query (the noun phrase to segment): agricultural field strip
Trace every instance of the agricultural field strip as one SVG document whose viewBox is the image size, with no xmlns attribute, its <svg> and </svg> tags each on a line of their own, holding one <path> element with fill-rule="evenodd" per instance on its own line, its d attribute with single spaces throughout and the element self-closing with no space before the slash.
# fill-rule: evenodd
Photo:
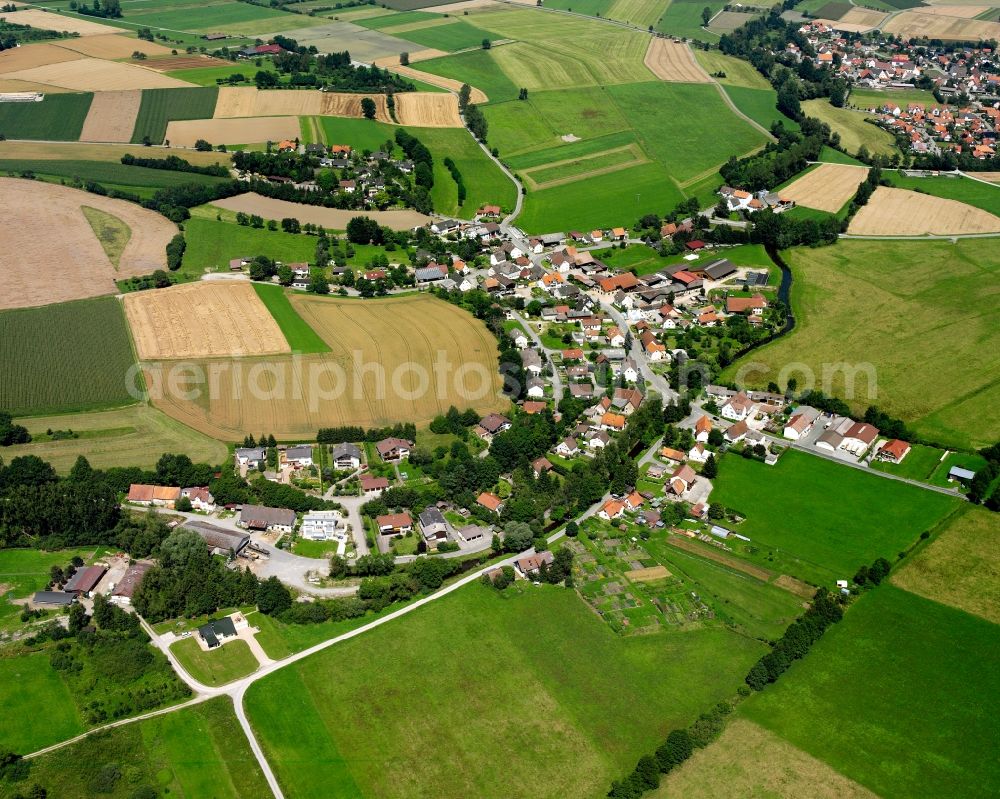
<svg viewBox="0 0 1000 799">
<path fill-rule="evenodd" d="M 868 168 L 837 164 L 822 164 L 799 177 L 778 191 L 781 197 L 793 200 L 796 204 L 830 213 L 837 213 L 854 194 L 868 173 Z"/>
<path fill-rule="evenodd" d="M 538 190 L 566 184 L 591 177 L 650 162 L 649 158 L 637 143 L 631 144 L 574 158 L 570 158 L 520 170 L 521 175 L 533 190 Z M 543 172 L 565 166 L 580 164 L 598 159 L 607 158 L 618 154 L 630 154 L 631 158 L 617 163 L 584 171 L 555 179 L 536 181 L 534 177 L 535 173 Z"/>
<path fill-rule="evenodd" d="M 861 208 L 852 220 L 847 232 L 852 235 L 883 236 L 956 235 L 1000 233 L 1000 217 L 961 202 L 906 190 L 879 186 L 866 205 Z"/>
</svg>

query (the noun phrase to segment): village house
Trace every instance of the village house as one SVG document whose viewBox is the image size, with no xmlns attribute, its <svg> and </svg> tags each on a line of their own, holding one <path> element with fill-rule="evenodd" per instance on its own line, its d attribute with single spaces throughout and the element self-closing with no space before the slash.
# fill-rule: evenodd
<svg viewBox="0 0 1000 799">
<path fill-rule="evenodd" d="M 611 521 L 621 516 L 625 510 L 625 504 L 617 500 L 611 499 L 604 505 L 598 513 L 599 517 L 605 520 Z"/>
<path fill-rule="evenodd" d="M 572 437 L 567 437 L 557 444 L 555 448 L 555 451 L 558 455 L 569 458 L 576 456 L 579 452 L 579 448 L 576 439 Z"/>
<path fill-rule="evenodd" d="M 389 487 L 389 482 L 387 478 L 383 477 L 376 477 L 368 475 L 363 475 L 359 481 L 362 492 L 364 496 L 379 496 L 383 491 Z"/>
<path fill-rule="evenodd" d="M 340 470 L 354 470 L 359 469 L 362 461 L 362 451 L 357 445 L 350 443 L 342 443 L 334 446 L 331 451 L 331 461 L 335 469 Z"/>
<path fill-rule="evenodd" d="M 216 508 L 215 499 L 207 487 L 190 487 L 181 489 L 181 496 L 188 499 L 193 509 L 208 513 L 214 512 Z"/>
<path fill-rule="evenodd" d="M 238 466 L 249 469 L 257 469 L 263 466 L 266 461 L 266 448 L 262 447 L 253 447 L 251 448 L 237 448 L 235 451 L 235 458 Z"/>
<path fill-rule="evenodd" d="M 181 495 L 181 487 L 159 486 L 140 484 L 131 484 L 126 501 L 135 504 L 149 506 L 157 506 L 173 508 Z"/>
<path fill-rule="evenodd" d="M 702 415 L 697 421 L 695 425 L 695 438 L 697 442 L 704 443 L 708 442 L 709 435 L 713 427 L 713 424 L 710 418 L 706 415 Z"/>
<path fill-rule="evenodd" d="M 684 464 L 677 467 L 672 474 L 668 483 L 671 492 L 678 496 L 682 495 L 692 487 L 697 479 L 697 475 L 689 465 Z"/>
<path fill-rule="evenodd" d="M 387 536 L 405 535 L 413 530 L 413 522 L 409 513 L 404 511 L 399 513 L 393 513 L 380 515 L 376 517 L 376 524 L 379 534 Z"/>
<path fill-rule="evenodd" d="M 477 504 L 494 513 L 500 513 L 504 504 L 502 498 L 491 492 L 482 492 L 477 498 Z"/>
<path fill-rule="evenodd" d="M 203 625 L 198 628 L 198 635 L 204 643 L 207 649 L 211 650 L 219 647 L 226 641 L 237 636 L 237 632 L 233 620 L 229 615 L 225 617 L 211 621 Z"/>
<path fill-rule="evenodd" d="M 512 424 L 510 420 L 503 416 L 495 413 L 492 413 L 487 416 L 482 418 L 474 430 L 477 436 L 486 441 L 491 442 L 494 436 L 509 429 Z"/>
<path fill-rule="evenodd" d="M 801 405 L 789 419 L 783 429 L 783 437 L 793 440 L 797 440 L 806 434 L 812 427 L 819 416 L 819 412 L 813 408 Z"/>
<path fill-rule="evenodd" d="M 405 439 L 390 437 L 380 441 L 375 444 L 376 451 L 382 461 L 387 462 L 397 462 L 402 460 L 408 458 L 414 444 L 413 442 Z"/>
<path fill-rule="evenodd" d="M 724 418 L 733 421 L 742 421 L 752 414 L 754 404 L 746 394 L 741 391 L 732 396 L 720 409 L 720 415 Z"/>
<path fill-rule="evenodd" d="M 294 528 L 296 520 L 295 511 L 289 509 L 273 508 L 257 505 L 246 504 L 242 506 L 238 525 L 248 529 L 273 532 L 291 533 Z"/>
<path fill-rule="evenodd" d="M 298 445 L 289 447 L 281 452 L 281 461 L 296 468 L 305 468 L 313 465 L 313 453 L 311 445 Z"/>
<path fill-rule="evenodd" d="M 878 450 L 875 455 L 876 459 L 896 464 L 900 463 L 910 451 L 911 447 L 909 443 L 896 439 L 891 439 L 883 444 Z"/>
<path fill-rule="evenodd" d="M 427 507 L 418 517 L 421 533 L 428 546 L 436 548 L 438 544 L 448 540 L 449 525 L 441 511 L 434 507 Z"/>
<path fill-rule="evenodd" d="M 321 541 L 330 540 L 346 534 L 346 524 L 340 511 L 334 510 L 316 510 L 306 513 L 303 517 L 299 533 L 303 539 Z"/>
<path fill-rule="evenodd" d="M 876 442 L 879 434 L 879 430 L 871 425 L 860 422 L 855 422 L 843 435 L 843 439 L 841 444 L 841 448 L 857 456 L 859 456 Z"/>
<path fill-rule="evenodd" d="M 542 568 L 543 564 L 546 566 L 551 565 L 554 561 L 554 556 L 550 551 L 546 550 L 541 552 L 518 559 L 514 563 L 515 572 L 525 579 L 529 579 L 538 574 Z"/>
</svg>

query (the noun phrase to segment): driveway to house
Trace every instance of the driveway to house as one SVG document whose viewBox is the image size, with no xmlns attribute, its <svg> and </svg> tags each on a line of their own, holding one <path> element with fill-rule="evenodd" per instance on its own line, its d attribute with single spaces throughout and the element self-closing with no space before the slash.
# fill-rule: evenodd
<svg viewBox="0 0 1000 799">
<path fill-rule="evenodd" d="M 361 496 L 354 497 L 348 496 L 338 496 L 333 493 L 332 487 L 324 494 L 324 499 L 341 504 L 345 510 L 348 522 L 351 526 L 352 534 L 355 544 L 357 556 L 367 555 L 370 551 L 365 534 L 365 528 L 360 511 L 361 506 L 370 498 Z"/>
<path fill-rule="evenodd" d="M 544 346 L 538 334 L 533 327 L 531 323 L 527 320 L 518 312 L 512 312 L 513 317 L 521 324 L 529 338 L 533 340 L 540 352 L 544 353 L 549 357 L 552 374 L 551 380 L 553 389 L 553 397 L 557 407 L 564 394 L 563 384 L 558 369 L 554 363 L 551 363 L 551 353 L 555 351 L 549 349 Z"/>
</svg>

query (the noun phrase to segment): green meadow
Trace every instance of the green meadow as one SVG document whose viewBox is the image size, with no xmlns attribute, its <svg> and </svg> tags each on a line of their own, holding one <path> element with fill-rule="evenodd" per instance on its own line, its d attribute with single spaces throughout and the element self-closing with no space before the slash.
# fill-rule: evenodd
<svg viewBox="0 0 1000 799">
<path fill-rule="evenodd" d="M 9 139 L 28 139 L 70 141 L 78 140 L 93 97 L 92 93 L 59 93 L 45 95 L 45 99 L 39 103 L 0 103 L 0 134 Z"/>
<path fill-rule="evenodd" d="M 82 797 L 107 796 L 113 799 L 152 796 L 209 797 L 216 799 L 243 799 L 269 795 L 269 789 L 227 697 L 220 697 L 185 709 L 89 736 L 79 742 L 32 760 L 31 773 L 26 783 L 0 782 L 0 797 L 7 799 L 24 795 L 25 786 L 37 784 L 46 789 L 49 797 Z"/>
<path fill-rule="evenodd" d="M 187 245 L 183 258 L 182 272 L 195 278 L 207 270 L 227 270 L 231 259 L 262 255 L 288 263 L 312 261 L 315 257 L 316 237 L 244 226 L 211 218 L 195 217 L 185 222 L 185 237 Z"/>
<path fill-rule="evenodd" d="M 760 366 L 746 377 L 753 386 L 764 386 L 791 362 L 805 364 L 823 391 L 845 398 L 856 412 L 862 413 L 871 403 L 906 421 L 927 440 L 964 448 L 981 447 L 1000 439 L 1000 417 L 990 411 L 1000 399 L 995 353 L 1000 345 L 1000 330 L 994 322 L 994 296 L 1000 285 L 1000 254 L 976 240 L 949 242 L 866 241 L 856 240 L 816 249 L 793 249 L 784 254 L 794 276 L 791 299 L 798 324 L 790 334 L 753 352 L 751 359 Z M 948 346 L 928 346 L 928 330 Z M 739 360 L 722 374 L 730 379 L 744 362 Z M 914 380 L 914 363 L 919 364 L 919 380 Z M 852 392 L 849 377 L 857 374 Z M 805 377 L 798 372 L 800 389 Z"/>
<path fill-rule="evenodd" d="M 860 566 L 869 564 L 878 557 L 892 558 L 917 541 L 922 531 L 929 530 L 958 507 L 958 501 L 923 489 L 867 474 L 806 453 L 788 450 L 774 467 L 733 456 L 723 457 L 711 500 L 746 516 L 746 520 L 733 528 L 751 539 L 750 547 L 766 547 L 776 552 L 777 563 L 786 573 L 815 584 L 830 584 L 837 579 L 851 578 Z"/>
<path fill-rule="evenodd" d="M 292 306 L 288 298 L 287 290 L 279 286 L 254 283 L 254 289 L 281 329 L 292 351 L 300 354 L 330 352 L 330 347 L 299 315 Z"/>
<path fill-rule="evenodd" d="M 840 623 L 831 627 L 803 660 L 796 662 L 780 680 L 742 705 L 740 713 L 880 795 L 935 799 L 996 795 L 1000 790 L 1000 763 L 994 753 L 1000 730 L 995 700 L 1000 694 L 1000 673 L 992 668 L 1000 642 L 1000 627 L 886 584 L 858 600 Z"/>
<path fill-rule="evenodd" d="M 50 666 L 48 652 L 39 652 L 31 654 L 4 654 L 0 659 L 0 703 L 4 712 L 0 714 L 0 748 L 25 754 L 77 735 L 85 728 L 69 689 L 57 671 Z M 8 783 L 0 780 L 0 786 Z"/>
<path fill-rule="evenodd" d="M 217 648 L 207 651 L 203 651 L 193 636 L 177 642 L 171 646 L 171 650 L 188 673 L 201 683 L 212 686 L 223 685 L 253 673 L 258 667 L 258 662 L 245 641 L 239 640 L 232 640 Z"/>
<path fill-rule="evenodd" d="M 206 87 L 171 89 L 143 89 L 140 107 L 132 136 L 132 143 L 142 143 L 146 138 L 155 145 L 163 142 L 168 122 L 174 120 L 209 119 L 213 116 L 219 89 L 214 87 Z"/>
<path fill-rule="evenodd" d="M 709 705 L 732 694 L 749 664 L 764 650 L 760 644 L 721 629 L 619 638 L 569 590 L 523 584 L 500 595 L 476 583 L 390 624 L 335 646 L 254 684 L 246 696 L 248 715 L 286 793 L 300 798 L 359 795 L 409 797 L 597 796 L 635 760 L 637 753 L 652 750 L 671 727 L 689 723 Z M 428 741 L 436 742 L 429 758 Z"/>
</svg>

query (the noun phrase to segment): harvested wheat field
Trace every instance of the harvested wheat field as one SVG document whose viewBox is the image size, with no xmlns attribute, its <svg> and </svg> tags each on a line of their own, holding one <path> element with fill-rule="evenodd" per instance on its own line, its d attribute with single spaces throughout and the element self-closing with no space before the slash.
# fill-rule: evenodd
<svg viewBox="0 0 1000 799">
<path fill-rule="evenodd" d="M 379 64 L 380 66 L 400 75 L 447 89 L 454 92 L 459 92 L 463 84 L 462 81 L 447 78 L 421 71 L 410 66 L 403 66 L 398 64 L 398 58 L 379 59 L 390 63 Z M 472 87 L 471 96 L 471 102 L 475 104 L 486 104 L 490 99 L 482 90 Z M 411 57 L 411 63 L 415 60 Z"/>
<path fill-rule="evenodd" d="M 168 122 L 165 139 L 175 146 L 193 147 L 197 140 L 203 139 L 213 144 L 249 144 L 288 139 L 293 139 L 300 135 L 298 117 L 287 116 L 285 117 L 262 117 L 197 120 L 176 120 Z"/>
<path fill-rule="evenodd" d="M 472 407 L 483 413 L 505 410 L 510 402 L 500 395 L 496 340 L 482 322 L 460 308 L 424 294 L 363 301 L 293 294 L 289 297 L 296 312 L 332 348 L 330 353 L 301 356 L 279 355 L 248 360 L 215 360 L 196 363 L 213 389 L 207 392 L 205 383 L 175 381 L 172 392 L 167 379 L 171 363 L 144 365 L 154 404 L 176 419 L 219 440 L 237 440 L 247 429 L 266 429 L 282 440 L 314 435 L 318 427 L 342 425 L 376 426 L 404 418 L 420 425 L 451 407 Z M 201 396 L 182 396 L 186 390 L 201 388 Z M 159 385 L 165 389 L 161 395 L 154 392 Z"/>
<path fill-rule="evenodd" d="M 920 6 L 920 13 L 970 19 L 976 17 L 989 10 L 992 6 L 974 5 L 940 5 L 936 6 Z"/>
<path fill-rule="evenodd" d="M 769 730 L 742 718 L 732 718 L 719 738 L 703 749 L 697 749 L 690 759 L 663 778 L 660 788 L 649 795 L 649 799 L 664 799 L 668 797 L 684 797 L 688 799 L 708 799 L 720 796 L 769 797 L 773 799 L 796 799 L 807 796 L 813 799 L 876 799 L 876 795 L 861 785 L 844 776 L 825 763 L 793 745 Z"/>
<path fill-rule="evenodd" d="M 84 57 L 76 60 L 7 73 L 7 77 L 63 87 L 81 92 L 152 88 L 167 88 L 188 87 L 190 84 L 135 65 Z"/>
<path fill-rule="evenodd" d="M 867 204 L 860 209 L 851 222 L 847 233 L 855 235 L 888 236 L 953 235 L 1000 232 L 1000 217 L 958 201 L 931 196 L 907 190 L 879 186 Z"/>
<path fill-rule="evenodd" d="M 672 575 L 667 568 L 661 565 L 652 567 L 636 569 L 624 572 L 624 576 L 632 582 L 651 582 L 667 578 Z"/>
<path fill-rule="evenodd" d="M 908 11 L 896 15 L 884 25 L 884 32 L 910 37 L 925 36 L 929 38 L 970 41 L 1000 39 L 1000 23 Z"/>
<path fill-rule="evenodd" d="M 854 7 L 839 19 L 837 25 L 841 25 L 845 23 L 860 26 L 865 30 L 870 30 L 879 27 L 887 15 L 885 12 L 858 7 Z"/>
<path fill-rule="evenodd" d="M 778 192 L 781 197 L 793 200 L 796 204 L 831 213 L 837 213 L 856 192 L 860 183 L 866 178 L 868 167 L 840 164 L 822 164 L 796 180 Z"/>
<path fill-rule="evenodd" d="M 177 232 L 176 226 L 161 215 L 129 202 L 117 200 L 54 184 L 10 178 L 0 178 L 0 218 L 4 218 L 4 247 L 0 249 L 0 309 L 30 307 L 115 293 L 115 280 L 149 272 L 165 266 L 165 246 Z M 98 209 L 117 218 L 130 228 L 131 236 L 121 255 L 119 269 L 113 267 L 81 209 L 84 205 Z"/>
<path fill-rule="evenodd" d="M 230 156 L 224 153 L 195 151 L 161 147 L 147 148 L 132 144 L 103 144 L 80 142 L 58 142 L 14 141 L 0 141 L 0 159 L 59 160 L 73 160 L 96 161 L 118 163 L 124 154 L 142 155 L 150 155 L 157 158 L 165 158 L 172 155 L 181 157 L 196 165 L 206 165 L 219 163 L 228 164 Z"/>
<path fill-rule="evenodd" d="M 40 92 L 46 94 L 51 94 L 72 93 L 69 89 L 14 79 L 6 79 L 0 74 L 0 92 Z"/>
<path fill-rule="evenodd" d="M 3 15 L 9 23 L 32 26 L 37 28 L 64 32 L 75 33 L 86 36 L 118 33 L 119 29 L 106 25 L 93 22 L 76 17 L 64 16 L 35 9 L 22 8 L 15 12 L 5 12 Z"/>
<path fill-rule="evenodd" d="M 87 142 L 130 142 L 141 103 L 142 90 L 127 90 L 114 92 L 95 92 L 79 140 Z"/>
<path fill-rule="evenodd" d="M 255 356 L 289 353 L 290 348 L 280 328 L 266 308 L 251 283 L 227 281 L 200 281 L 155 291 L 139 292 L 124 295 L 124 308 L 134 339 L 138 356 L 142 360 L 153 360 Z"/>
<path fill-rule="evenodd" d="M 449 55 L 447 52 L 432 48 L 427 48 L 408 53 L 410 64 L 424 60 L 428 60 Z M 398 55 L 391 55 L 378 58 L 373 61 L 374 65 L 382 67 L 393 67 L 400 66 Z"/>
<path fill-rule="evenodd" d="M 407 209 L 380 211 L 363 211 L 307 205 L 265 197 L 255 193 L 246 193 L 212 202 L 215 206 L 232 211 L 256 214 L 266 219 L 280 220 L 286 218 L 296 218 L 302 223 L 312 222 L 331 230 L 345 230 L 347 224 L 353 217 L 361 215 L 366 216 L 394 230 L 408 230 L 427 223 L 431 217 Z"/>
<path fill-rule="evenodd" d="M 1000 183 L 1000 172 L 977 172 L 973 173 L 966 173 L 979 179 L 993 183 Z"/>
<path fill-rule="evenodd" d="M 451 94 L 426 92 L 409 92 L 395 95 L 397 121 L 401 124 L 424 127 L 463 127 L 459 113 L 457 96 Z"/>
<path fill-rule="evenodd" d="M 0 74 L 7 74 L 63 62 L 74 61 L 84 57 L 80 54 L 64 48 L 47 44 L 37 44 L 0 51 Z"/>
<path fill-rule="evenodd" d="M 871 26 L 867 25 L 824 19 L 818 19 L 817 22 L 823 23 L 834 29 L 842 32 L 855 33 L 862 33 L 871 29 Z"/>
<path fill-rule="evenodd" d="M 675 82 L 708 83 L 711 79 L 695 60 L 693 54 L 687 44 L 678 43 L 666 38 L 653 37 L 650 42 L 644 58 L 645 65 L 660 80 Z"/>
<path fill-rule="evenodd" d="M 363 114 L 361 108 L 361 101 L 366 95 L 347 93 L 323 92 L 316 90 L 280 90 L 262 91 L 252 87 L 220 87 L 216 107 L 213 115 L 214 119 L 279 116 L 315 116 L 322 115 L 361 118 Z M 384 95 L 370 95 L 376 104 L 376 120 L 391 123 Z"/>
<path fill-rule="evenodd" d="M 141 52 L 148 56 L 170 55 L 170 49 L 158 44 L 118 34 L 108 34 L 76 38 L 60 41 L 57 46 L 86 56 L 107 59 L 116 59 L 129 58 L 136 51 Z M 151 66 L 148 61 L 143 63 L 147 66 Z"/>
</svg>

